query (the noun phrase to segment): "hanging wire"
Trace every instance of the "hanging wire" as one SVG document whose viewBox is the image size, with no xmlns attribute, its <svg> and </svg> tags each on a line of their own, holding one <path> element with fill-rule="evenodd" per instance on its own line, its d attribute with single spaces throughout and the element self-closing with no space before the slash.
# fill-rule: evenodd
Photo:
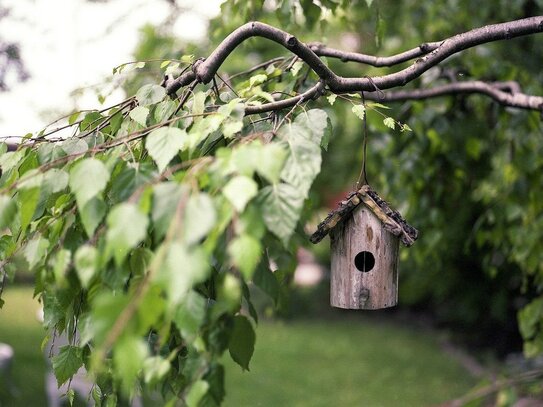
<svg viewBox="0 0 543 407">
<path fill-rule="evenodd" d="M 363 125 L 363 152 L 361 173 L 360 174 L 356 184 L 356 190 L 358 190 L 363 179 L 364 185 L 369 185 L 367 178 L 366 168 L 367 156 L 367 143 L 368 139 L 367 118 L 367 108 L 366 104 L 364 91 L 360 91 L 361 97 L 364 108 Z M 370 76 L 365 76 L 373 87 L 377 93 L 379 99 L 381 100 L 385 99 L 385 95 L 383 91 L 378 87 Z"/>
<path fill-rule="evenodd" d="M 367 113 L 365 97 L 363 91 L 360 91 L 361 95 L 362 101 L 364 107 L 363 126 L 363 145 L 362 166 L 361 171 L 356 184 L 356 190 L 360 189 L 360 183 L 363 181 L 365 185 L 369 184 L 367 178 L 366 168 L 367 156 L 367 142 L 368 138 L 367 121 Z"/>
</svg>

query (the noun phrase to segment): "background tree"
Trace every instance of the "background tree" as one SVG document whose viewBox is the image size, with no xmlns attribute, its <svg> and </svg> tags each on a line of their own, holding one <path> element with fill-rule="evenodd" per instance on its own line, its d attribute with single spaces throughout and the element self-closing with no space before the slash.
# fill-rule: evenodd
<svg viewBox="0 0 543 407">
<path fill-rule="evenodd" d="M 28 78 L 28 74 L 25 69 L 20 53 L 19 45 L 13 42 L 5 41 L 0 37 L 0 91 L 5 91 L 9 89 L 9 82 L 13 82 L 13 78 L 9 75 L 16 77 L 15 81 L 24 81 Z M 0 20 L 9 15 L 9 9 L 0 6 Z"/>
<path fill-rule="evenodd" d="M 162 87 L 149 82 L 122 103 L 99 111 L 77 112 L 66 119 L 73 136 L 60 138 L 57 128 L 34 134 L 13 153 L 1 144 L 0 213 L 2 286 L 21 267 L 36 272 L 36 292 L 44 303 L 45 323 L 55 332 L 67 332 L 71 342 L 52 358 L 59 384 L 65 382 L 83 365 L 96 376 L 93 397 L 98 405 L 133 396 L 140 389 L 159 389 L 172 403 L 181 398 L 189 405 L 219 405 L 223 397 L 223 370 L 218 360 L 226 350 L 246 370 L 254 349 L 256 316 L 249 287 L 251 281 L 278 302 L 280 287 L 295 267 L 295 249 L 308 240 L 302 228 L 323 201 L 356 182 L 361 153 L 345 158 L 345 151 L 361 151 L 361 120 L 366 114 L 370 132 L 369 179 L 375 187 L 396 202 L 405 202 L 406 214 L 423 233 L 421 244 L 403 260 L 415 271 L 406 275 L 402 294 L 410 303 L 430 305 L 440 317 L 488 332 L 506 325 L 510 315 L 522 306 L 520 325 L 526 340 L 526 354 L 535 355 L 541 351 L 540 249 L 541 200 L 536 187 L 541 164 L 539 139 L 541 103 L 539 73 L 529 58 L 509 58 L 524 48 L 534 54 L 534 34 L 543 30 L 543 17 L 520 20 L 445 40 L 453 34 L 500 19 L 495 10 L 481 8 L 479 19 L 457 2 L 460 26 L 450 27 L 437 6 L 405 1 L 399 5 L 327 1 L 318 6 L 309 1 L 227 2 L 222 12 L 226 22 L 212 31 L 219 40 L 248 18 L 268 19 L 290 33 L 260 23 L 242 27 L 204 60 L 180 55 L 157 62 L 168 73 Z M 337 27 L 355 28 L 350 37 L 365 44 L 376 38 L 364 51 L 395 55 L 410 48 L 409 58 L 395 57 L 404 73 L 375 74 L 378 69 L 342 64 L 339 59 L 380 64 L 367 55 L 346 54 L 329 48 L 346 39 L 336 35 Z M 399 85 L 402 79 L 441 94 L 483 93 L 501 103 L 526 109 L 512 113 L 488 99 L 443 99 L 414 102 L 410 99 L 434 97 L 424 92 L 385 90 Z M 417 76 L 463 48 L 515 36 L 516 47 L 483 46 L 461 54 L 455 60 L 456 69 L 433 73 L 434 78 L 416 80 Z M 296 31 L 318 26 L 323 37 L 331 36 L 325 45 L 299 43 Z M 507 5 L 508 19 L 525 17 L 536 6 L 533 1 Z M 276 41 L 275 45 L 261 38 L 240 41 L 254 34 Z M 391 102 L 401 99 L 408 101 L 394 110 Z M 232 52 L 249 57 L 224 60 Z M 360 21 L 372 21 L 370 28 L 360 28 Z M 299 40 L 315 41 L 305 31 Z M 266 6 L 279 10 L 269 18 Z M 470 74 L 479 81 L 460 81 Z M 323 164 L 325 170 L 310 189 Z M 328 65 L 316 55 L 327 56 Z"/>
</svg>

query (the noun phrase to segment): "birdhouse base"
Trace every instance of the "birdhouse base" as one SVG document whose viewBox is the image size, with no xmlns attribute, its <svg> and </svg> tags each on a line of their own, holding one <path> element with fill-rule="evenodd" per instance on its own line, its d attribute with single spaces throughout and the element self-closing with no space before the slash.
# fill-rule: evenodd
<svg viewBox="0 0 543 407">
<path fill-rule="evenodd" d="M 398 301 L 398 264 L 399 238 L 386 230 L 380 220 L 366 207 L 362 205 L 355 209 L 352 215 L 341 224 L 336 226 L 331 232 L 331 289 L 330 302 L 333 307 L 348 309 L 360 309 L 371 310 L 387 308 L 395 306 Z"/>
</svg>

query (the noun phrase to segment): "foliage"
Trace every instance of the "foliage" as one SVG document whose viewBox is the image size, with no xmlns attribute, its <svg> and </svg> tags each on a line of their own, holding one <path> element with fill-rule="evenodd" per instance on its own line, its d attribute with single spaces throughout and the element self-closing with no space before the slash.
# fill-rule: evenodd
<svg viewBox="0 0 543 407">
<path fill-rule="evenodd" d="M 13 152 L 0 142 L 0 270 L 3 281 L 22 268 L 36 273 L 36 294 L 43 303 L 46 328 L 67 335 L 70 343 L 52 361 L 59 383 L 65 382 L 82 365 L 94 375 L 96 405 L 111 405 L 140 391 L 158 389 L 172 403 L 181 398 L 187 405 L 219 405 L 224 397 L 222 357 L 226 350 L 243 369 L 249 369 L 255 341 L 256 314 L 248 286 L 253 282 L 280 304 L 282 286 L 295 266 L 295 249 L 305 237 L 302 229 L 324 193 L 345 188 L 344 180 L 355 182 L 359 159 L 352 152 L 360 149 L 360 119 L 367 119 L 370 127 L 370 178 L 394 202 L 405 202 L 405 215 L 424 232 L 421 243 L 405 256 L 406 266 L 417 271 L 406 276 L 403 294 L 408 303 L 429 303 L 439 315 L 472 328 L 494 329 L 497 323 L 506 324 L 511 312 L 541 293 L 541 191 L 536 187 L 542 164 L 536 114 L 513 114 L 484 102 L 470 100 L 408 103 L 384 114 L 385 105 L 363 103 L 356 94 L 321 101 L 326 111 L 304 102 L 287 111 L 244 117 L 244 108 L 272 101 L 274 94 L 293 95 L 303 92 L 315 78 L 301 62 L 287 57 L 254 71 L 243 71 L 228 87 L 219 79 L 208 86 L 194 84 L 171 99 L 159 84 L 158 71 L 190 69 L 194 58 L 162 55 L 152 83 L 130 82 L 133 96 L 111 108 L 74 114 L 67 118 L 71 136 L 45 130 L 29 137 Z M 400 8 L 382 2 L 354 2 L 353 14 L 345 13 L 350 2 L 284 0 L 271 20 L 287 27 L 301 18 L 311 27 L 330 11 L 332 17 L 320 29 L 332 33 L 370 15 L 375 46 L 394 53 L 394 38 L 428 42 L 427 36 L 456 32 L 446 19 L 433 20 L 438 6 L 405 1 Z M 520 313 L 527 354 L 542 352 L 541 307 L 537 299 Z M 543 93 L 534 78 L 541 74 L 534 64 L 511 60 L 492 70 L 498 79 L 528 78 L 534 93 Z M 239 0 L 225 3 L 223 16 L 235 25 L 246 17 L 261 17 L 263 1 L 248 1 L 244 17 Z M 475 76 L 482 76 L 493 59 L 472 51 L 461 60 Z M 484 25 L 467 8 L 455 20 L 470 26 Z M 265 58 L 279 49 L 253 42 L 252 52 Z M 530 49 L 533 39 L 525 38 L 515 52 Z M 524 2 L 514 2 L 509 11 L 524 13 Z M 227 66 L 242 69 L 246 59 L 238 58 Z M 386 41 L 384 18 L 401 21 L 399 25 L 387 24 Z M 142 69 L 153 56 L 132 65 Z M 481 7 L 480 19 L 488 19 L 488 9 Z M 511 52 L 509 47 L 496 51 L 497 56 Z M 414 27 L 402 17 L 413 14 Z M 335 137 L 331 137 L 331 118 L 335 125 Z M 321 151 L 331 146 L 323 162 Z M 326 170 L 317 180 L 322 164 Z M 224 23 L 214 33 L 228 28 Z M 126 65 L 114 69 L 117 75 Z"/>
<path fill-rule="evenodd" d="M 2 270 L 10 278 L 18 267 L 30 270 L 36 274 L 36 293 L 43 301 L 46 328 L 68 335 L 70 341 L 51 361 L 59 384 L 65 383 L 83 364 L 96 378 L 100 403 L 109 403 L 118 391 L 124 397 L 134 396 L 136 379 L 147 389 L 161 388 L 166 398 L 185 399 L 188 405 L 217 405 L 222 401 L 222 370 L 217 360 L 227 348 L 235 361 L 248 370 L 254 346 L 256 317 L 246 285 L 251 281 L 269 291 L 279 282 L 269 283 L 281 272 L 269 273 L 270 260 L 281 266 L 294 264 L 274 257 L 290 255 L 292 236 L 301 216 L 304 201 L 321 165 L 321 142 L 328 127 L 327 113 L 319 109 L 303 110 L 274 128 L 266 123 L 253 124 L 250 118 L 243 116 L 243 106 L 252 96 L 237 99 L 227 88 L 219 95 L 212 89 L 196 88 L 185 103 L 167 98 L 163 87 L 147 83 L 131 98 L 111 109 L 83 113 L 78 121 L 72 121 L 73 137 L 37 136 L 34 142 L 22 143 L 16 151 L 8 151 L 4 143 L 1 148 Z M 243 315 L 242 303 L 253 317 Z M 248 81 L 255 87 L 255 75 Z M 259 278 L 252 279 L 257 267 Z"/>
</svg>

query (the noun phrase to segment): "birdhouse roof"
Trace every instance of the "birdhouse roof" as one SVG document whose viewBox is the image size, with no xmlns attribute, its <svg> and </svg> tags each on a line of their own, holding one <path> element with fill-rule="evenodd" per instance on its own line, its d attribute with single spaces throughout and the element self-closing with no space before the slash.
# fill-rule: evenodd
<svg viewBox="0 0 543 407">
<path fill-rule="evenodd" d="M 400 213 L 393 209 L 382 199 L 378 195 L 369 185 L 364 185 L 357 191 L 351 192 L 345 199 L 339 203 L 338 207 L 328 214 L 328 216 L 318 225 L 317 229 L 310 238 L 311 243 L 318 243 L 336 226 L 350 217 L 352 213 L 360 204 L 364 204 L 382 223 L 385 229 L 391 233 L 399 237 L 405 246 L 411 246 L 418 237 L 418 231 L 404 220 Z"/>
</svg>

